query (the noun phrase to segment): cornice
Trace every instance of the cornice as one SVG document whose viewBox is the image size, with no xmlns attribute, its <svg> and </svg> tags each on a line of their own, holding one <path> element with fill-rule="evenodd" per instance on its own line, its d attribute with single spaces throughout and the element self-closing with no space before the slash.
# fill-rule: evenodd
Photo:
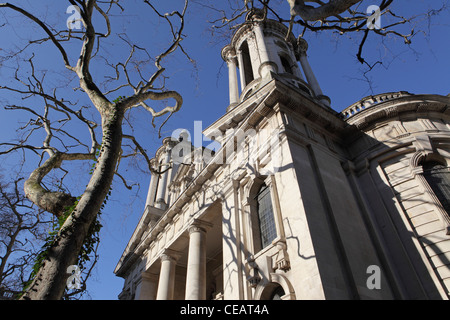
<svg viewBox="0 0 450 320">
<path fill-rule="evenodd" d="M 448 97 L 437 95 L 418 95 L 404 94 L 371 105 L 353 114 L 345 120 L 350 125 L 356 127 L 356 129 L 361 130 L 371 127 L 376 124 L 393 118 L 399 116 L 410 114 L 430 113 L 431 112 L 445 114 L 450 116 L 450 98 Z"/>
</svg>

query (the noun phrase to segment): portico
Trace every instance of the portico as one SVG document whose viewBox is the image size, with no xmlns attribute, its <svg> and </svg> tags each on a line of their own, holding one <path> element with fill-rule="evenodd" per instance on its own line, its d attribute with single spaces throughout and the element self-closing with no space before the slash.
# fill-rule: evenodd
<svg viewBox="0 0 450 320">
<path fill-rule="evenodd" d="M 191 219 L 189 223 L 176 233 L 176 226 L 167 226 L 162 230 L 165 234 L 157 238 L 159 243 L 146 252 L 146 270 L 142 272 L 139 292 L 136 292 L 136 299 L 176 300 L 180 299 L 195 300 L 215 299 L 223 295 L 222 282 L 222 239 L 221 234 L 222 224 L 220 203 L 216 203 L 198 212 L 202 219 Z M 180 225 L 180 220 L 185 217 L 177 217 L 176 222 Z"/>
</svg>

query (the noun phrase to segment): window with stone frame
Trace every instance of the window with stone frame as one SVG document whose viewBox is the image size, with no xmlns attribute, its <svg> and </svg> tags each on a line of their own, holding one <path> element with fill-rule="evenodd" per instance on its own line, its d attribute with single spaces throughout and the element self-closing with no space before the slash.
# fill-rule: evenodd
<svg viewBox="0 0 450 320">
<path fill-rule="evenodd" d="M 282 298 L 285 294 L 285 292 L 283 288 L 281 286 L 277 286 L 273 291 L 271 295 L 270 300 L 282 300 Z"/>
<path fill-rule="evenodd" d="M 262 249 L 268 246 L 277 236 L 275 220 L 270 191 L 270 188 L 266 184 L 262 184 L 259 189 L 255 197 L 256 203 L 256 216 L 258 221 L 259 233 L 259 240 L 258 247 Z"/>
<path fill-rule="evenodd" d="M 423 170 L 423 175 L 431 188 L 438 199 L 443 208 L 447 213 L 450 217 L 450 167 L 444 165 L 438 162 L 434 161 L 428 161 L 422 164 Z"/>
</svg>

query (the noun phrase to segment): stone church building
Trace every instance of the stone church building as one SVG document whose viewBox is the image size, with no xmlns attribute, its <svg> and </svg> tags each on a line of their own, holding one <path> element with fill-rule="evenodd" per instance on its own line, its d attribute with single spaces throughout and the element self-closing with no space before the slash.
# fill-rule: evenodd
<svg viewBox="0 0 450 320">
<path fill-rule="evenodd" d="M 204 137 L 215 137 L 222 147 L 212 152 L 209 148 L 195 147 L 186 137 L 164 139 L 152 162 L 159 172 L 152 174 L 144 212 L 114 271 L 116 275 L 126 280 L 118 299 L 154 300 L 189 299 L 195 300 L 214 299 L 258 300 L 277 299 L 449 299 L 450 285 L 450 96 L 418 95 L 402 92 L 387 93 L 368 97 L 338 113 L 331 108 L 330 99 L 323 94 L 307 57 L 307 43 L 303 38 L 296 39 L 283 24 L 270 20 L 261 21 L 257 13 L 248 15 L 221 53 L 229 69 L 229 106 L 223 116 L 203 131 Z"/>
</svg>

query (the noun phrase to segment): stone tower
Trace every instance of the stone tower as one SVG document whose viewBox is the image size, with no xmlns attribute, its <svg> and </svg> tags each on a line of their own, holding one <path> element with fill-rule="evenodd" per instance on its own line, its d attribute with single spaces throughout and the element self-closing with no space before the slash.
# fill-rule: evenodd
<svg viewBox="0 0 450 320">
<path fill-rule="evenodd" d="M 328 107 L 330 106 L 330 99 L 323 94 L 318 82 L 308 61 L 307 55 L 308 43 L 302 38 L 296 39 L 291 32 L 288 36 L 288 28 L 282 24 L 272 20 L 263 19 L 262 11 L 253 11 L 246 15 L 246 21 L 233 36 L 230 44 L 222 49 L 222 57 L 227 63 L 229 74 L 230 109 L 231 109 L 275 78 L 286 82 L 302 90 L 322 104 Z"/>
<path fill-rule="evenodd" d="M 308 61 L 306 41 L 287 34 L 287 27 L 276 21 L 265 19 L 256 11 L 249 14 L 221 53 L 228 65 L 230 100 L 226 112 L 202 133 L 207 137 L 220 137 L 221 148 L 206 160 L 193 155 L 204 155 L 207 149 L 193 147 L 187 142 L 165 138 L 153 161 L 161 173 L 152 175 L 148 199 L 144 212 L 115 269 L 115 274 L 126 279 L 119 299 L 227 299 L 250 300 L 281 299 L 449 299 L 450 280 L 450 97 L 393 92 L 366 97 L 339 113 L 331 108 L 330 99 L 324 95 Z M 183 147 L 183 161 L 174 162 L 174 155 L 179 153 L 181 143 Z"/>
</svg>

